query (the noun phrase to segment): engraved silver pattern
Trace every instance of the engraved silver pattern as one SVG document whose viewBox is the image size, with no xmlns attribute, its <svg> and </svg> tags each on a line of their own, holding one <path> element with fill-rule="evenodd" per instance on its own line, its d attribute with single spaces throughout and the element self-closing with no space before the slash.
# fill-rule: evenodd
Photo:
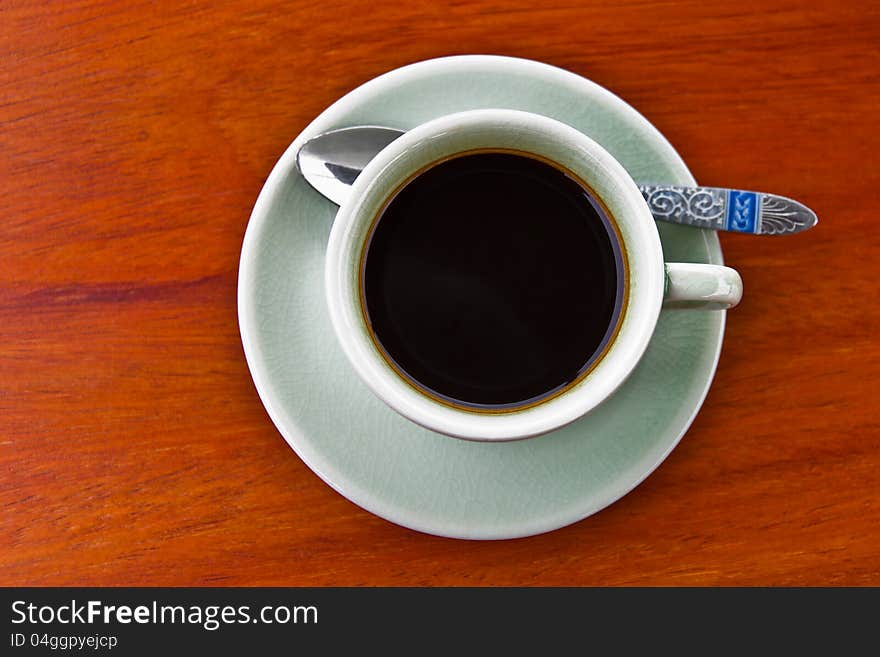
<svg viewBox="0 0 880 657">
<path fill-rule="evenodd" d="M 761 199 L 760 212 L 760 234 L 779 235 L 797 232 L 811 228 L 817 221 L 816 215 L 807 207 L 794 200 L 779 196 L 764 194 Z"/>
<path fill-rule="evenodd" d="M 660 220 L 720 230 L 724 225 L 726 205 L 726 191 L 718 188 L 670 186 L 668 185 L 641 185 L 640 189 L 653 215 Z"/>
</svg>

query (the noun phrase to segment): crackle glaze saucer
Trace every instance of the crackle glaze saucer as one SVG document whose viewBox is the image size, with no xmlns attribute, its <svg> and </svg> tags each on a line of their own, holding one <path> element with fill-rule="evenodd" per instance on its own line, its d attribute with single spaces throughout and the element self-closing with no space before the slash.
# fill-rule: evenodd
<svg viewBox="0 0 880 657">
<path fill-rule="evenodd" d="M 553 530 L 588 517 L 631 491 L 663 461 L 690 426 L 711 384 L 723 340 L 724 312 L 664 311 L 644 358 L 627 382 L 597 410 L 563 429 L 525 441 L 488 444 L 456 440 L 416 426 L 380 402 L 357 377 L 335 340 L 324 300 L 324 254 L 336 207 L 309 186 L 295 168 L 295 155 L 302 142 L 328 129 L 359 124 L 375 124 L 407 129 L 441 115 L 474 108 L 512 108 L 545 115 L 572 125 L 603 145 L 640 181 L 696 184 L 685 164 L 664 137 L 633 108 L 607 90 L 579 76 L 542 63 L 496 56 L 465 56 L 431 60 L 400 68 L 367 82 L 329 107 L 294 140 L 272 171 L 256 203 L 244 239 L 239 272 L 238 303 L 240 329 L 245 353 L 258 393 L 277 428 L 297 454 L 320 478 L 354 503 L 394 523 L 431 534 L 470 539 L 500 539 L 526 536 Z M 718 238 L 714 232 L 662 223 L 659 227 L 666 261 L 723 263 Z"/>
</svg>

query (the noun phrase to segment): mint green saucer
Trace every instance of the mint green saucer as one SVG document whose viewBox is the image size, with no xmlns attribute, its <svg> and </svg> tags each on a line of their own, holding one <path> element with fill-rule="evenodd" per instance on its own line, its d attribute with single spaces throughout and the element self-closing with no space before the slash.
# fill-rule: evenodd
<svg viewBox="0 0 880 657">
<path fill-rule="evenodd" d="M 675 150 L 649 122 L 619 98 L 584 78 L 538 62 L 491 56 L 470 56 L 436 59 L 401 68 L 370 81 L 333 104 L 299 135 L 275 166 L 255 205 L 242 247 L 238 295 L 240 331 L 250 370 L 267 412 L 292 448 L 319 477 L 353 502 L 392 522 L 431 534 L 472 539 L 499 539 L 525 536 L 553 530 L 589 516 L 631 491 L 664 460 L 691 424 L 709 388 L 719 356 L 725 318 L 724 312 L 664 311 L 644 359 L 620 390 L 590 415 L 556 432 L 519 442 L 487 444 L 456 440 L 418 427 L 381 403 L 356 376 L 337 344 L 326 311 L 323 286 L 323 257 L 336 207 L 311 188 L 295 169 L 295 154 L 303 141 L 325 130 L 356 124 L 378 124 L 407 129 L 443 114 L 475 108 L 514 108 L 542 114 L 572 125 L 602 144 L 641 182 L 696 183 Z M 663 223 L 660 230 L 666 261 L 722 263 L 720 245 L 715 233 Z"/>
</svg>

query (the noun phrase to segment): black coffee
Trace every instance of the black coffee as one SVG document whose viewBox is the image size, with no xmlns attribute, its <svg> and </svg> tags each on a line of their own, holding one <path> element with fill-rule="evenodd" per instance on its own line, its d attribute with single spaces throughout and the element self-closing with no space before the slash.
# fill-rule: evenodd
<svg viewBox="0 0 880 657">
<path fill-rule="evenodd" d="M 408 183 L 392 200 L 378 221 L 367 249 L 363 278 L 367 315 L 379 345 L 398 370 L 420 388 L 447 401 L 473 408 L 500 408 L 522 405 L 550 395 L 576 380 L 602 352 L 615 329 L 623 297 L 623 261 L 608 218 L 583 186 L 555 167 L 524 155 L 485 152 L 465 155 L 437 164 Z"/>
</svg>

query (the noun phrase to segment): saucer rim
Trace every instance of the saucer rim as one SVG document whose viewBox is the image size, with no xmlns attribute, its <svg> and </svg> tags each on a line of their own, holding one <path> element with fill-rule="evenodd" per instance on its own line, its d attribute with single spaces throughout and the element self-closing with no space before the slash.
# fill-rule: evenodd
<svg viewBox="0 0 880 657">
<path fill-rule="evenodd" d="M 524 72 L 556 77 L 560 82 L 580 86 L 587 93 L 602 97 L 617 110 L 631 115 L 651 137 L 664 145 L 684 184 L 696 185 L 696 181 L 679 154 L 668 140 L 651 122 L 619 96 L 585 77 L 543 62 L 499 55 L 462 55 L 430 59 L 406 65 L 373 78 L 347 93 L 326 108 L 298 134 L 274 165 L 259 194 L 249 218 L 242 245 L 238 274 L 237 298 L 239 330 L 247 365 L 262 403 L 276 428 L 297 456 L 325 483 L 342 496 L 367 511 L 396 524 L 420 532 L 443 537 L 473 540 L 501 540 L 527 537 L 552 531 L 581 521 L 609 506 L 631 492 L 648 478 L 679 444 L 701 410 L 716 375 L 726 328 L 726 311 L 720 311 L 716 345 L 706 381 L 693 410 L 674 439 L 652 464 L 630 483 L 617 488 L 596 502 L 593 498 L 576 513 L 559 513 L 525 521 L 514 528 L 485 528 L 464 522 L 427 525 L 409 513 L 402 513 L 398 507 L 354 482 L 338 483 L 344 476 L 327 464 L 317 464 L 309 453 L 310 447 L 294 417 L 286 419 L 267 374 L 262 371 L 263 353 L 252 322 L 256 315 L 253 300 L 247 295 L 256 274 L 258 223 L 269 211 L 270 200 L 291 170 L 296 168 L 296 155 L 302 143 L 315 133 L 318 125 L 334 124 L 363 98 L 383 89 L 386 93 L 406 79 L 426 77 L 458 67 L 490 63 Z M 713 231 L 702 231 L 708 249 L 717 254 L 717 264 L 724 264 L 719 238 Z"/>
</svg>

